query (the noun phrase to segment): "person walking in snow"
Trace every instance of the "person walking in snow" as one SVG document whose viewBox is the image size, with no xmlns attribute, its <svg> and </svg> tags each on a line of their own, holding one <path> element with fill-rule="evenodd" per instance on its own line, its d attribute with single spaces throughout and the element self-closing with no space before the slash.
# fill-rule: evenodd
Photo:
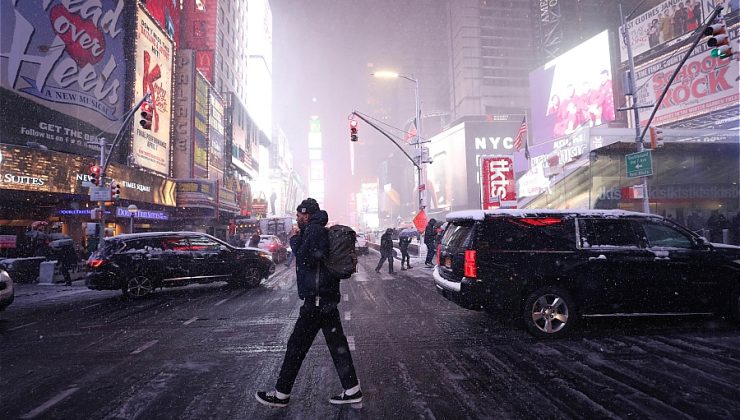
<svg viewBox="0 0 740 420">
<path fill-rule="evenodd" d="M 333 277 L 322 266 L 322 259 L 329 254 L 329 239 L 327 230 L 328 214 L 319 208 L 318 202 L 312 198 L 307 198 L 298 206 L 296 217 L 300 233 L 292 237 L 290 241 L 292 250 L 295 254 L 298 297 L 304 301 L 292 333 L 288 341 L 286 352 L 274 391 L 257 391 L 255 395 L 257 401 L 264 405 L 276 407 L 284 407 L 288 405 L 293 386 L 303 361 L 319 331 L 323 333 L 344 391 L 328 400 L 332 404 L 358 403 L 362 401 L 362 394 L 337 306 L 340 301 L 340 292 L 339 279 Z"/>
</svg>

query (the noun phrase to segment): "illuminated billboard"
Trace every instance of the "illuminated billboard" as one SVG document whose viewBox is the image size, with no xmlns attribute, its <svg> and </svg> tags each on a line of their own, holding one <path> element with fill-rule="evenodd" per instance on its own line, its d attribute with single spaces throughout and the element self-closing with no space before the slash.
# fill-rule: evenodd
<svg viewBox="0 0 740 420">
<path fill-rule="evenodd" d="M 134 99 L 137 101 L 147 93 L 151 95 L 153 114 L 151 129 L 145 129 L 136 122 L 133 123 L 132 150 L 135 164 L 169 176 L 170 164 L 170 150 L 172 94 L 173 43 L 157 26 L 153 19 L 142 9 L 138 7 L 136 31 L 135 56 Z"/>
<path fill-rule="evenodd" d="M 264 133 L 272 133 L 272 43 L 272 14 L 268 0 L 248 0 L 248 28 L 249 50 L 249 63 L 247 67 L 247 81 L 249 94 L 247 96 L 247 108 L 254 121 Z"/>
<path fill-rule="evenodd" d="M 513 159 L 515 154 L 514 139 L 521 124 L 521 116 L 513 116 L 505 120 L 495 121 L 465 121 L 431 138 L 429 149 L 430 157 L 433 163 L 427 167 L 427 179 L 426 186 L 428 207 L 433 211 L 446 211 L 480 207 L 481 175 L 481 162 L 483 157 L 493 155 L 508 155 Z"/>
<path fill-rule="evenodd" d="M 595 126 L 614 120 L 615 113 L 608 31 L 604 31 L 534 71 L 530 75 L 530 103 L 532 112 L 530 128 L 534 144 L 573 133 L 580 125 Z"/>
<path fill-rule="evenodd" d="M 661 125 L 692 118 L 702 115 L 728 109 L 737 109 L 740 102 L 740 83 L 738 76 L 740 69 L 737 59 L 721 59 L 710 56 L 712 48 L 701 42 L 694 50 L 671 85 L 653 120 L 652 125 Z M 667 56 L 658 62 L 636 68 L 636 86 L 644 86 L 638 92 L 638 104 L 655 104 L 682 58 L 683 57 Z M 736 39 L 740 34 L 739 28 L 734 28 L 729 34 L 731 39 Z M 647 123 L 649 113 L 641 113 L 641 124 Z"/>
<path fill-rule="evenodd" d="M 211 88 L 209 98 L 209 125 L 208 129 L 209 149 L 209 179 L 222 179 L 224 167 L 224 152 L 225 144 L 224 121 L 224 103 L 220 96 Z"/>
<path fill-rule="evenodd" d="M 633 55 L 637 56 L 648 51 L 655 51 L 656 47 L 663 45 L 669 47 L 677 44 L 689 37 L 692 32 L 702 25 L 704 18 L 701 1 L 666 0 L 632 19 L 627 23 Z M 620 37 L 621 62 L 625 62 L 628 58 L 627 48 L 623 38 Z M 620 26 L 621 34 L 624 26 Z"/>
<path fill-rule="evenodd" d="M 48 0 L 44 1 L 0 1 L 0 110 L 22 110 L 22 112 L 0 112 L 0 142 L 24 145 L 30 142 L 39 144 L 53 150 L 86 155 L 96 155 L 98 151 L 85 143 L 101 133 L 111 141 L 120 127 L 120 121 L 125 111 L 126 64 L 124 55 L 125 15 L 123 0 L 104 0 L 82 5 L 77 2 Z"/>
<path fill-rule="evenodd" d="M 209 108 L 209 86 L 207 81 L 201 73 L 196 71 L 194 97 L 195 96 L 193 118 L 194 122 L 193 137 L 193 176 L 196 178 L 207 178 L 208 174 L 208 159 L 209 155 L 208 140 Z"/>
<path fill-rule="evenodd" d="M 180 0 L 146 0 L 145 5 L 147 10 L 150 14 L 173 40 L 177 43 L 179 39 L 180 19 L 180 12 L 181 8 L 180 4 Z"/>
<path fill-rule="evenodd" d="M 218 2 L 215 0 L 184 1 L 182 13 L 183 17 L 182 21 L 183 27 L 179 41 L 183 44 L 177 46 L 192 49 L 196 51 L 196 67 L 206 78 L 209 82 L 213 82 L 214 61 L 213 52 L 216 48 L 217 20 L 217 8 Z"/>
</svg>

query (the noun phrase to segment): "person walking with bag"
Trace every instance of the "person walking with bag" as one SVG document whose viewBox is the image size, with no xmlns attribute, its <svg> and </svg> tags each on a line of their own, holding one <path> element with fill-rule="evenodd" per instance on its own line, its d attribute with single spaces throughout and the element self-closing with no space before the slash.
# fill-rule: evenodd
<svg viewBox="0 0 740 420">
<path fill-rule="evenodd" d="M 332 404 L 358 403 L 362 401 L 362 394 L 337 306 L 340 301 L 340 292 L 339 279 L 331 276 L 322 265 L 322 261 L 329 253 L 329 239 L 327 230 L 328 214 L 319 208 L 318 202 L 312 198 L 307 198 L 298 206 L 296 218 L 301 232 L 290 239 L 292 249 L 295 254 L 298 297 L 304 301 L 292 333 L 288 341 L 286 352 L 274 391 L 257 391 L 255 395 L 257 401 L 264 405 L 283 408 L 289 404 L 291 391 L 303 361 L 320 329 L 323 333 L 344 391 L 328 400 Z"/>
<path fill-rule="evenodd" d="M 375 270 L 378 274 L 382 266 L 387 259 L 389 263 L 389 273 L 394 274 L 393 264 L 394 258 L 393 244 L 392 239 L 393 229 L 388 228 L 385 232 L 381 237 L 381 241 L 380 248 L 381 257 Z"/>
</svg>

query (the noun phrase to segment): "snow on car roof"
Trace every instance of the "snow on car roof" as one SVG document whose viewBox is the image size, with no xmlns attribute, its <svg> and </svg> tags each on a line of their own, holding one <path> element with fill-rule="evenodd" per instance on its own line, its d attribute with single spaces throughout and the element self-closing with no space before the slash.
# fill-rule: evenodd
<svg viewBox="0 0 740 420">
<path fill-rule="evenodd" d="M 199 232 L 189 231 L 175 231 L 171 232 L 163 231 L 158 232 L 146 232 L 138 233 L 120 234 L 113 237 L 105 238 L 106 239 L 126 239 L 148 237 L 154 237 L 168 235 L 176 236 L 187 235 L 205 235 L 211 237 L 213 236 Z"/>
<path fill-rule="evenodd" d="M 482 220 L 487 216 L 502 216 L 525 217 L 531 217 L 541 215 L 566 215 L 592 217 L 627 217 L 644 216 L 662 218 L 661 216 L 621 210 L 609 210 L 575 209 L 559 210 L 549 209 L 498 209 L 496 210 L 467 210 L 451 212 L 446 215 L 446 221 L 459 220 Z"/>
</svg>

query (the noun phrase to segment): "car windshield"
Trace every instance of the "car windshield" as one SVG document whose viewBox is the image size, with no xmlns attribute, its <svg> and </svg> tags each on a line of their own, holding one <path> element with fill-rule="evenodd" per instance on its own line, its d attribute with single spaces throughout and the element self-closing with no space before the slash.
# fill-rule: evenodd
<svg viewBox="0 0 740 420">
<path fill-rule="evenodd" d="M 0 266 L 6 273 L 0 281 L 0 417 L 10 419 L 307 419 L 740 418 L 740 160 L 740 0 L 0 0 Z"/>
</svg>

